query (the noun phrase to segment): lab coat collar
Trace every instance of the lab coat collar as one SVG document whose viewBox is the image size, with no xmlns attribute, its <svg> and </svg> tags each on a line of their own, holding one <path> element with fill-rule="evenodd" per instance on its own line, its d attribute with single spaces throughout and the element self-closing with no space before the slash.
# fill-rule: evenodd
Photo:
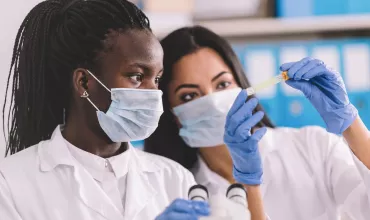
<svg viewBox="0 0 370 220">
<path fill-rule="evenodd" d="M 129 169 L 129 167 L 131 164 L 131 156 L 133 151 L 133 147 L 129 143 L 128 149 L 124 152 L 120 154 L 107 159 L 114 173 L 116 178 L 120 178 L 124 176 L 128 173 Z"/>
<path fill-rule="evenodd" d="M 215 192 L 218 191 L 226 190 L 230 184 L 228 181 L 216 173 L 211 170 L 200 155 L 197 155 L 198 159 L 196 164 L 195 165 L 192 169 L 192 173 L 193 173 L 196 180 L 199 184 L 212 187 L 211 191 Z"/>
<path fill-rule="evenodd" d="M 145 153 L 138 150 L 133 151 L 133 157 L 131 161 L 136 165 L 130 167 L 129 173 L 127 177 L 126 199 L 125 204 L 126 204 L 125 211 L 125 219 L 135 219 L 138 213 L 146 207 L 146 206 L 157 193 L 157 192 L 153 187 L 149 179 L 150 175 L 156 175 L 154 172 L 159 170 L 159 167 L 152 161 L 145 157 Z"/>
<path fill-rule="evenodd" d="M 157 193 L 157 192 L 152 186 L 148 177 L 160 169 L 154 162 L 146 157 L 147 154 L 135 149 L 130 146 L 132 155 L 129 166 L 129 172 L 127 177 L 125 210 L 124 217 L 114 205 L 109 198 L 97 184 L 90 174 L 85 169 L 81 169 L 75 161 L 69 151 L 61 132 L 59 125 L 55 130 L 50 140 L 40 143 L 38 150 L 40 161 L 41 170 L 47 172 L 52 170 L 59 165 L 65 165 L 73 167 L 73 180 L 72 188 L 82 201 L 87 206 L 109 220 L 121 219 L 125 218 L 130 219 L 134 219 L 136 215 L 140 212 Z"/>
<path fill-rule="evenodd" d="M 93 177 L 96 180 L 100 182 L 104 181 L 105 174 L 110 172 L 114 173 L 111 167 L 112 166 L 108 166 L 108 160 L 88 152 L 81 149 L 73 145 L 66 140 L 65 139 L 66 146 L 67 144 L 68 149 L 71 154 L 79 164 L 83 166 Z"/>
<path fill-rule="evenodd" d="M 47 140 L 40 143 L 38 149 L 38 153 L 40 160 L 40 167 L 41 171 L 47 172 L 52 170 L 59 165 L 75 166 L 75 164 L 72 156 L 69 151 L 64 138 L 61 133 L 60 126 L 57 126 L 52 135 L 50 140 Z"/>
<path fill-rule="evenodd" d="M 38 153 L 40 160 L 40 167 L 42 171 L 47 172 L 52 170 L 59 165 L 75 166 L 76 165 L 75 161 L 68 148 L 66 141 L 62 135 L 61 130 L 60 124 L 54 131 L 50 140 L 47 140 L 40 143 L 38 149 Z M 137 168 L 139 172 L 156 172 L 160 168 L 150 160 L 145 157 L 145 154 L 143 154 L 137 150 L 129 143 L 129 149 L 131 153 L 130 163 L 134 163 Z"/>
<path fill-rule="evenodd" d="M 72 156 L 68 148 L 67 143 L 61 133 L 60 126 L 58 126 L 55 130 L 50 140 L 40 143 L 38 150 L 40 161 L 40 166 L 41 170 L 47 172 L 51 171 L 60 165 L 70 166 L 72 168 L 72 172 L 65 172 L 71 174 L 68 179 L 72 181 L 65 184 L 71 184 L 71 189 L 81 200 L 85 205 L 108 220 L 123 219 L 123 216 L 103 190 L 96 183 L 90 173 L 81 166 L 79 166 L 77 161 Z"/>
<path fill-rule="evenodd" d="M 161 169 L 154 161 L 149 158 L 148 157 L 149 153 L 144 152 L 140 150 L 136 149 L 130 144 L 130 149 L 132 150 L 130 162 L 135 164 L 136 171 L 139 172 L 150 173 L 160 171 Z"/>
<path fill-rule="evenodd" d="M 152 175 L 156 175 L 156 171 L 157 172 L 161 170 L 159 166 L 152 160 L 148 156 L 149 154 L 140 150 L 133 149 L 131 163 L 135 164 L 134 166 L 130 166 L 129 173 L 127 177 L 126 199 L 125 216 L 126 219 L 134 219 L 140 211 L 144 209 L 149 202 L 156 196 L 158 192 L 154 189 L 149 178 Z"/>
<path fill-rule="evenodd" d="M 225 179 L 216 173 L 211 170 L 200 156 L 198 154 L 198 160 L 192 171 L 196 180 L 200 184 L 205 185 L 211 187 L 214 194 L 225 189 L 222 188 L 227 188 L 229 184 Z M 270 154 L 277 148 L 278 143 L 274 143 L 274 136 L 278 135 L 275 129 L 271 128 L 267 128 L 267 132 L 266 133 L 259 143 L 259 149 L 262 161 L 264 165 L 264 169 L 263 182 L 261 186 L 262 195 L 264 195 L 268 189 L 268 187 L 271 182 L 270 176 L 272 171 L 270 166 L 266 165 L 270 162 L 265 161 Z"/>
</svg>

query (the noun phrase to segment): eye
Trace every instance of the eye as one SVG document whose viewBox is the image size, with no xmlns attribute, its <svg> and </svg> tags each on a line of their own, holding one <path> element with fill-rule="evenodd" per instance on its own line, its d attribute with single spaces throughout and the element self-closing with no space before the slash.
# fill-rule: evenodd
<svg viewBox="0 0 370 220">
<path fill-rule="evenodd" d="M 217 90 L 221 90 L 225 89 L 231 85 L 231 82 L 226 81 L 222 81 L 224 82 L 220 82 L 217 86 L 216 88 Z"/>
<path fill-rule="evenodd" d="M 194 93 L 189 93 L 181 95 L 180 97 L 181 101 L 186 102 L 188 102 L 196 98 L 198 95 L 197 93 L 193 92 Z"/>
<path fill-rule="evenodd" d="M 141 83 L 143 80 L 143 74 L 139 73 L 134 73 L 136 74 L 133 74 L 130 76 L 129 77 L 133 83 Z"/>
<path fill-rule="evenodd" d="M 162 78 L 160 77 L 162 76 L 159 76 L 155 78 L 155 83 L 157 86 L 160 82 Z"/>
</svg>

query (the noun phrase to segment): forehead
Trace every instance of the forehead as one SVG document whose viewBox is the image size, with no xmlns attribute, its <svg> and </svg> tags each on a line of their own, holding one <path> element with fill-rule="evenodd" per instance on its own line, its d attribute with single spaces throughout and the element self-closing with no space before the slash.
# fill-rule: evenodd
<svg viewBox="0 0 370 220">
<path fill-rule="evenodd" d="M 147 65 L 158 66 L 162 66 L 163 60 L 163 51 L 161 46 L 159 42 L 156 38 L 150 31 L 146 30 L 132 30 L 122 32 L 118 32 L 112 31 L 106 35 L 106 39 L 104 41 L 104 50 L 98 54 L 103 58 L 103 64 L 109 65 L 120 64 L 124 63 L 124 64 L 128 65 L 136 63 L 141 63 Z"/>
<path fill-rule="evenodd" d="M 185 56 L 175 63 L 172 70 L 173 74 L 172 78 L 174 81 L 193 82 L 200 80 L 210 80 L 219 73 L 223 71 L 231 72 L 230 68 L 226 64 L 222 58 L 217 52 L 212 49 L 208 48 L 202 48 L 191 54 Z"/>
</svg>

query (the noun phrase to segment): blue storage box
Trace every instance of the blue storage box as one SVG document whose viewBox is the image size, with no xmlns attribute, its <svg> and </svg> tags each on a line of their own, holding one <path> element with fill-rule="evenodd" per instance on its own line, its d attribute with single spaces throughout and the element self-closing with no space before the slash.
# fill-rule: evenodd
<svg viewBox="0 0 370 220">
<path fill-rule="evenodd" d="M 279 67 L 282 63 L 287 62 L 296 61 L 308 56 L 321 59 L 327 64 L 340 72 L 346 85 L 350 101 L 356 106 L 362 119 L 367 127 L 370 128 L 370 38 L 360 38 L 356 39 L 325 40 L 315 41 L 277 42 L 272 44 L 240 45 L 234 47 L 240 59 L 246 70 L 247 77 L 253 77 L 252 86 L 262 81 L 267 70 L 269 76 L 279 74 Z M 266 113 L 277 126 L 300 127 L 310 125 L 316 125 L 325 127 L 325 123 L 321 118 L 319 114 L 309 101 L 303 96 L 301 92 L 291 88 L 284 83 L 280 83 L 273 92 L 267 94 L 270 96 L 257 94 Z M 273 62 L 269 57 L 273 56 Z M 265 66 L 272 65 L 272 68 Z"/>
<path fill-rule="evenodd" d="M 236 49 L 238 55 L 241 59 L 241 61 L 246 70 L 246 74 L 252 86 L 271 78 L 279 73 L 279 70 L 275 67 L 279 64 L 277 59 L 278 55 L 278 45 L 271 45 L 265 44 L 263 45 L 250 45 L 243 48 Z M 267 88 L 255 95 L 260 99 L 260 103 L 264 109 L 265 113 L 267 114 L 274 124 L 281 124 L 282 122 L 281 112 L 279 106 L 281 106 L 279 98 L 279 91 L 278 86 L 273 86 L 275 87 Z"/>
<path fill-rule="evenodd" d="M 338 15 L 359 14 L 370 13 L 370 0 L 276 0 L 277 14 L 278 17 L 305 17 L 310 16 L 333 15 Z"/>
</svg>

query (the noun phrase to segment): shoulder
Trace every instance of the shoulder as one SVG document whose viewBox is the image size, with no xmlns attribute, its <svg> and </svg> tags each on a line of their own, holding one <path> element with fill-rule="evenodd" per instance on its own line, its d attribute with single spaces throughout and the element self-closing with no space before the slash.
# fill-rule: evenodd
<svg viewBox="0 0 370 220">
<path fill-rule="evenodd" d="M 11 186 L 16 188 L 21 189 L 25 187 L 31 183 L 35 182 L 39 179 L 42 174 L 40 167 L 40 162 L 38 152 L 39 144 L 32 146 L 27 148 L 17 153 L 7 157 L 0 162 L 0 175 L 2 175 L 5 181 Z"/>
<path fill-rule="evenodd" d="M 318 126 L 306 126 L 298 129 L 294 128 L 280 128 L 276 129 L 276 133 L 279 137 L 282 143 L 286 143 L 290 147 L 289 151 L 292 150 L 300 153 L 298 154 L 309 159 L 309 161 L 325 161 L 333 151 L 341 147 L 346 145 L 342 137 L 332 134 L 328 132 L 323 128 Z"/>
<path fill-rule="evenodd" d="M 277 132 L 286 133 L 298 134 L 309 133 L 327 133 L 325 129 L 319 126 L 305 126 L 300 128 L 284 127 L 278 127 L 271 130 L 273 130 Z"/>
<path fill-rule="evenodd" d="M 39 144 L 32 146 L 25 149 L 21 151 L 7 157 L 0 161 L 0 172 L 20 172 L 27 171 L 27 172 L 34 168 L 38 163 L 38 150 Z"/>
<path fill-rule="evenodd" d="M 285 138 L 293 140 L 296 142 L 309 144 L 311 145 L 316 144 L 329 146 L 335 144 L 340 141 L 342 140 L 342 138 L 336 135 L 332 134 L 328 132 L 323 128 L 318 126 L 304 126 L 306 127 L 298 128 L 280 128 L 274 129 L 275 131 L 274 130 L 275 135 L 279 135 L 280 137 L 285 139 Z"/>
<path fill-rule="evenodd" d="M 300 136 L 308 143 L 315 146 L 318 146 L 320 150 L 322 150 L 326 151 L 332 149 L 332 148 L 340 143 L 344 143 L 343 138 L 337 135 L 327 132 L 324 128 L 317 126 L 308 126 L 300 129 Z"/>
<path fill-rule="evenodd" d="M 322 127 L 318 126 L 306 126 L 299 129 L 296 129 L 302 134 L 304 134 L 314 136 L 325 136 L 330 137 L 328 136 L 334 135 L 326 131 L 327 130 Z"/>
</svg>

